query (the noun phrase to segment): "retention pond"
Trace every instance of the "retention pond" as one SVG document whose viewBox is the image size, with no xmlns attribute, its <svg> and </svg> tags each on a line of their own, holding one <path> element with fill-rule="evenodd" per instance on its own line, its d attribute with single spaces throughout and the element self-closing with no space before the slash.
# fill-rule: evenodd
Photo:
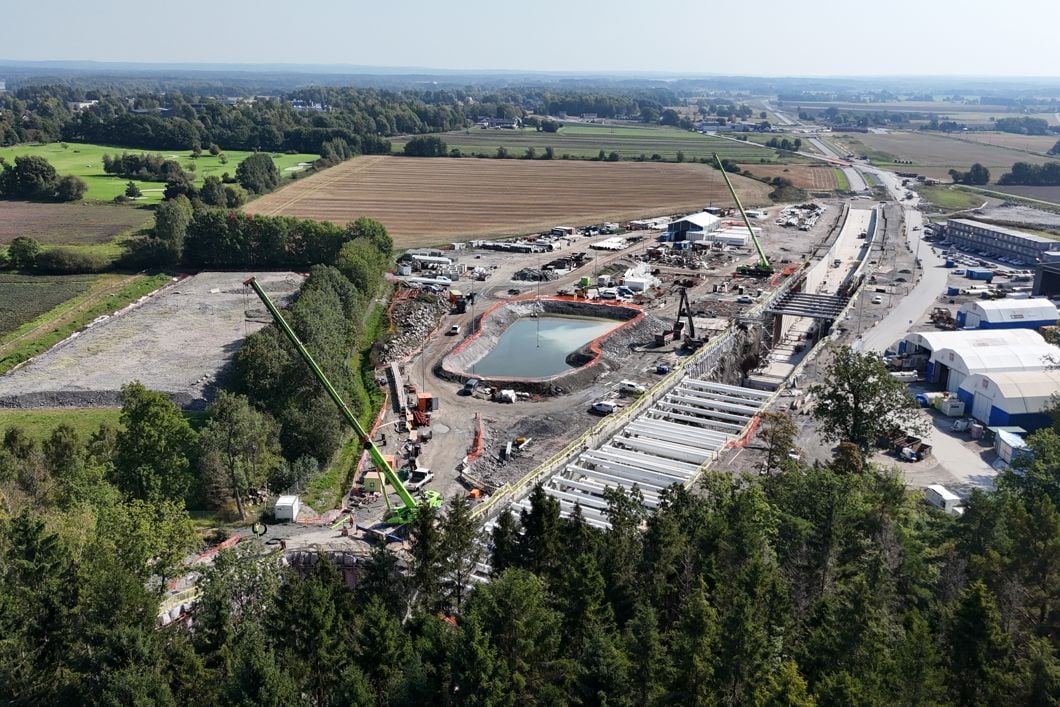
<svg viewBox="0 0 1060 707">
<path fill-rule="evenodd" d="M 471 365 L 471 372 L 475 375 L 502 378 L 540 378 L 556 375 L 577 367 L 568 361 L 572 355 L 588 343 L 618 327 L 622 322 L 617 320 L 564 316 L 543 315 L 516 319 L 500 336 L 495 346 L 483 357 Z"/>
</svg>

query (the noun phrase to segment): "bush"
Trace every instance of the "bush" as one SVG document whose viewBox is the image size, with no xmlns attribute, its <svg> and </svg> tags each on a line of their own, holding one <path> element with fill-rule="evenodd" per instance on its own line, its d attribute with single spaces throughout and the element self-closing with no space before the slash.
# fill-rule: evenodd
<svg viewBox="0 0 1060 707">
<path fill-rule="evenodd" d="M 37 256 L 33 265 L 33 271 L 44 274 L 69 274 L 96 273 L 105 270 L 109 264 L 108 260 L 98 254 L 80 251 L 69 248 L 57 247 L 41 253 Z"/>
<path fill-rule="evenodd" d="M 405 145 L 403 153 L 407 156 L 426 157 L 442 157 L 448 155 L 448 149 L 446 143 L 438 137 L 432 136 L 421 136 L 413 138 Z"/>
</svg>

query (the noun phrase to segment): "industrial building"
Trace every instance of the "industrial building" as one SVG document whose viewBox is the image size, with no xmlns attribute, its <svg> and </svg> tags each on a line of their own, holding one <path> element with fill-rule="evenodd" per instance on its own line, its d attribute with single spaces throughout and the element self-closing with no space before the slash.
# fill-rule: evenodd
<svg viewBox="0 0 1060 707">
<path fill-rule="evenodd" d="M 1060 262 L 1047 262 L 1038 265 L 1036 272 L 1032 291 L 1034 296 L 1042 296 L 1051 298 L 1056 297 L 1060 297 Z"/>
<path fill-rule="evenodd" d="M 1037 329 L 1043 326 L 1055 326 L 1059 317 L 1055 305 L 1048 300 L 1039 298 L 1027 299 L 1013 299 L 1007 298 L 996 300 L 981 300 L 964 303 L 958 309 L 956 319 L 958 327 L 966 329 Z"/>
<path fill-rule="evenodd" d="M 945 238 L 963 250 L 982 252 L 997 258 L 1009 258 L 1028 263 L 1035 263 L 1044 259 L 1046 253 L 1060 249 L 1060 244 L 1055 239 L 1043 236 L 967 219 L 948 219 L 944 232 Z"/>
<path fill-rule="evenodd" d="M 1052 369 L 1045 370 L 977 373 L 965 377 L 958 387 L 957 396 L 975 419 L 988 426 L 1019 426 L 1030 432 L 1051 425 L 1051 419 L 1043 411 L 1054 394 L 1060 393 L 1060 371 Z"/>
<path fill-rule="evenodd" d="M 746 247 L 750 242 L 750 234 L 746 226 L 735 224 L 731 221 L 725 221 L 711 213 L 703 211 L 674 220 L 668 224 L 666 233 L 660 236 L 660 241 L 677 243 L 681 242 L 715 244 L 723 246 Z"/>
<path fill-rule="evenodd" d="M 1026 371 L 1041 371 L 1056 365 L 1060 360 L 1060 347 L 1047 343 L 1038 332 L 1028 329 L 1013 329 L 1002 332 L 977 330 L 949 332 L 920 332 L 908 334 L 898 347 L 907 367 L 924 371 L 924 377 L 928 382 L 938 384 L 951 393 L 956 393 L 964 379 L 972 374 Z"/>
<path fill-rule="evenodd" d="M 718 229 L 722 219 L 710 213 L 703 211 L 676 219 L 668 224 L 666 233 L 660 240 L 678 242 L 687 240 L 692 241 L 702 241 L 706 239 L 706 235 Z"/>
</svg>

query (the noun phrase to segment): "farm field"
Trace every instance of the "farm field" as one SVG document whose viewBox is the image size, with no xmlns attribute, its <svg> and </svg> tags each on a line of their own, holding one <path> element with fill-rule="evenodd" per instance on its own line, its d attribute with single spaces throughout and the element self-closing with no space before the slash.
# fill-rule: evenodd
<svg viewBox="0 0 1060 707">
<path fill-rule="evenodd" d="M 119 155 L 123 152 L 133 153 L 154 152 L 158 151 L 75 143 L 48 143 L 50 144 L 24 145 L 0 149 L 0 156 L 11 162 L 17 156 L 32 155 L 45 157 L 54 167 L 60 175 L 73 174 L 82 178 L 88 185 L 85 200 L 109 201 L 123 193 L 129 180 L 104 173 L 102 165 L 103 154 Z M 206 176 L 221 176 L 225 171 L 233 175 L 239 163 L 253 153 L 238 151 L 226 151 L 227 164 L 221 164 L 219 156 L 212 156 L 205 152 L 197 159 L 192 159 L 189 152 L 160 151 L 167 158 L 178 160 L 187 172 L 190 164 L 195 165 L 196 184 L 200 185 Z M 277 153 L 272 155 L 282 175 L 291 176 L 301 169 L 299 163 L 316 161 L 320 155 L 308 154 L 289 155 Z M 158 182 L 149 182 L 133 180 L 143 192 L 143 196 L 134 201 L 138 204 L 153 204 L 161 201 L 165 184 Z"/>
<path fill-rule="evenodd" d="M 1044 155 L 1055 146 L 1060 139 L 1060 135 L 1043 136 L 1033 135 L 1022 135 L 998 132 L 973 132 L 969 131 L 954 138 L 964 141 L 968 141 L 1026 151 Z M 1060 156 L 1053 156 L 1053 159 L 1060 160 Z"/>
<path fill-rule="evenodd" d="M 675 160 L 680 150 L 688 161 L 709 159 L 715 151 L 725 160 L 756 162 L 763 160 L 770 162 L 802 161 L 803 158 L 778 158 L 776 151 L 728 139 L 672 128 L 642 126 L 578 125 L 566 125 L 557 133 L 539 132 L 533 129 L 513 130 L 470 128 L 466 130 L 440 134 L 450 149 L 457 148 L 464 154 L 478 153 L 493 157 L 498 147 L 505 147 L 513 158 L 524 157 L 527 148 L 534 148 L 539 158 L 549 145 L 554 148 L 556 160 L 565 154 L 579 158 L 596 158 L 601 148 L 606 153 L 617 152 L 623 160 L 634 160 L 643 156 L 649 160 L 655 153 L 666 160 Z M 404 141 L 395 139 L 395 152 L 401 152 Z"/>
<path fill-rule="evenodd" d="M 345 223 L 364 215 L 384 222 L 399 248 L 434 244 L 490 235 L 512 235 L 543 230 L 559 224 L 629 219 L 699 209 L 710 203 L 727 204 L 733 202 L 719 172 L 705 165 L 696 164 L 425 158 L 368 156 L 356 158 L 299 181 L 249 204 L 245 211 L 255 214 L 300 216 Z M 735 175 L 732 182 L 746 205 L 768 205 L 771 186 Z"/>
<path fill-rule="evenodd" d="M 0 201 L 0 245 L 9 244 L 16 236 L 29 236 L 46 245 L 67 244 L 96 244 L 109 242 L 122 233 L 147 226 L 153 222 L 149 211 L 115 205 L 82 203 L 59 204 Z"/>
<path fill-rule="evenodd" d="M 99 275 L 38 276 L 0 273 L 0 334 L 8 333 L 65 302 L 88 290 Z"/>
<path fill-rule="evenodd" d="M 1060 205 L 1060 186 L 1004 186 L 992 185 L 988 187 L 992 191 L 1010 194 L 1015 196 L 1049 202 Z"/>
<path fill-rule="evenodd" d="M 748 169 L 755 177 L 765 177 L 770 179 L 777 177 L 789 179 L 795 187 L 812 191 L 831 191 L 839 189 L 841 186 L 837 178 L 837 169 L 827 166 L 791 165 L 792 166 L 750 164 L 742 164 L 740 169 Z M 849 190 L 849 183 L 842 187 Z M 843 181 L 847 182 L 844 175 Z"/>
<path fill-rule="evenodd" d="M 857 155 L 866 154 L 873 164 L 891 169 L 913 172 L 938 179 L 948 179 L 948 170 L 953 169 L 965 170 L 975 163 L 981 163 L 989 169 L 994 180 L 1009 169 L 1014 162 L 1021 161 L 1039 164 L 1048 161 L 1048 158 L 993 145 L 981 144 L 929 134 L 913 132 L 893 132 L 885 134 L 833 134 L 829 139 Z M 894 160 L 908 160 L 912 164 L 898 163 Z"/>
</svg>

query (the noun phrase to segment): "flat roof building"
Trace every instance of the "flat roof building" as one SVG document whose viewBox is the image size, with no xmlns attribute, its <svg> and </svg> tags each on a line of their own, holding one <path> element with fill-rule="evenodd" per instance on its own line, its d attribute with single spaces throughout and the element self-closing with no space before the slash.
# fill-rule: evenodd
<svg viewBox="0 0 1060 707">
<path fill-rule="evenodd" d="M 1045 253 L 1056 249 L 1060 242 L 1056 239 L 972 220 L 964 219 L 947 219 L 945 231 L 945 238 L 963 249 L 984 252 L 993 257 L 1012 258 L 1028 263 L 1036 263 L 1043 259 Z"/>
<path fill-rule="evenodd" d="M 1025 299 L 1007 299 L 981 300 L 964 303 L 958 309 L 956 319 L 958 327 L 970 329 L 1012 329 L 1016 328 L 1037 329 L 1043 326 L 1055 326 L 1059 317 L 1054 304 L 1048 300 L 1039 298 Z"/>
</svg>

